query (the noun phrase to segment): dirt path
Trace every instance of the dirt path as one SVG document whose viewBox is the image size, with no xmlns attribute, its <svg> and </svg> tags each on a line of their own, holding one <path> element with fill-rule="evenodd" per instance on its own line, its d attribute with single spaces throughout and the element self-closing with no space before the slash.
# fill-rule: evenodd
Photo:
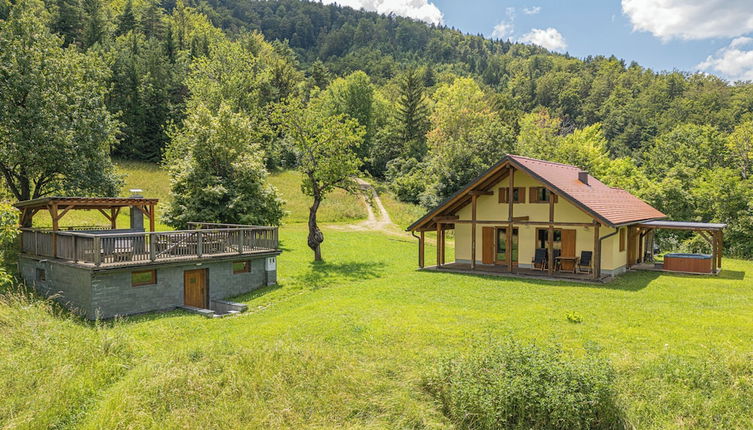
<svg viewBox="0 0 753 430">
<path fill-rule="evenodd" d="M 392 234 L 398 234 L 405 237 L 405 232 L 402 232 L 392 221 L 378 194 L 371 184 L 357 177 L 357 181 L 361 190 L 361 194 L 367 211 L 367 219 L 355 224 L 332 226 L 330 227 L 342 230 L 355 231 L 380 231 Z M 375 214 L 374 206 L 379 211 Z"/>
</svg>

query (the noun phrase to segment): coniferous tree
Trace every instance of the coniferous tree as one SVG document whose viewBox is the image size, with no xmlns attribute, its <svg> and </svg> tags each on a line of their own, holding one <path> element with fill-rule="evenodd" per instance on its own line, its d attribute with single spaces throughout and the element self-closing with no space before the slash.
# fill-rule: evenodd
<svg viewBox="0 0 753 430">
<path fill-rule="evenodd" d="M 96 43 L 101 42 L 107 32 L 106 27 L 106 19 L 103 12 L 101 0 L 82 0 L 82 5 L 85 15 L 82 38 L 82 48 L 87 49 Z"/>
<path fill-rule="evenodd" d="M 415 69 L 408 69 L 399 81 L 400 93 L 396 108 L 396 114 L 399 125 L 400 137 L 402 141 L 404 156 L 419 159 L 426 153 L 426 134 L 429 128 L 429 112 L 424 99 L 424 87 L 421 77 Z"/>
<path fill-rule="evenodd" d="M 136 23 L 136 19 L 132 0 L 128 0 L 123 11 L 118 20 L 116 35 L 121 35 L 125 34 L 135 29 Z"/>
</svg>

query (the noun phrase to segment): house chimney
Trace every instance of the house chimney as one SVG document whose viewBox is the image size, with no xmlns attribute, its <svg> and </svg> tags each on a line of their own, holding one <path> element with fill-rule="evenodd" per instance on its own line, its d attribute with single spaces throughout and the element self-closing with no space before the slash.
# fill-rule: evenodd
<svg viewBox="0 0 753 430">
<path fill-rule="evenodd" d="M 588 185 L 588 172 L 584 171 L 579 171 L 578 174 L 578 180 L 584 184 Z"/>
<path fill-rule="evenodd" d="M 134 206 L 130 206 L 130 227 L 132 231 L 144 231 L 144 224 L 143 213 L 139 209 Z M 142 191 L 141 189 L 130 189 L 131 194 L 130 198 L 143 198 Z"/>
</svg>

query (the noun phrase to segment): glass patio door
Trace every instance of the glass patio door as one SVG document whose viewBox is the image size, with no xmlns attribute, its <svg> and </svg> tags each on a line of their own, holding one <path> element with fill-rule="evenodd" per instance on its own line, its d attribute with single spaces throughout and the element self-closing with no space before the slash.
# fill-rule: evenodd
<svg viewBox="0 0 753 430">
<path fill-rule="evenodd" d="M 496 253 L 495 264 L 507 264 L 507 253 L 510 249 L 512 260 L 512 264 L 517 266 L 518 260 L 518 228 L 513 228 L 511 238 L 507 235 L 508 228 L 497 228 L 496 249 Z"/>
</svg>

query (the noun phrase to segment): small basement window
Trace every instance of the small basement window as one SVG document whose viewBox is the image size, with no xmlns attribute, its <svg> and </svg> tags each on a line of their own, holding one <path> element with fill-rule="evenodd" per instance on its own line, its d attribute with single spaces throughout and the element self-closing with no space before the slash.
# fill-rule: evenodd
<svg viewBox="0 0 753 430">
<path fill-rule="evenodd" d="M 247 261 L 237 261 L 232 263 L 232 269 L 234 274 L 245 273 L 251 272 L 250 271 L 251 266 L 250 261 L 246 260 Z"/>
<path fill-rule="evenodd" d="M 39 268 L 37 268 L 36 271 L 36 280 L 39 281 L 46 281 L 46 273 L 45 269 Z"/>
<path fill-rule="evenodd" d="M 131 273 L 132 286 L 140 286 L 156 284 L 157 281 L 156 270 L 148 270 L 144 271 L 136 271 Z"/>
</svg>

